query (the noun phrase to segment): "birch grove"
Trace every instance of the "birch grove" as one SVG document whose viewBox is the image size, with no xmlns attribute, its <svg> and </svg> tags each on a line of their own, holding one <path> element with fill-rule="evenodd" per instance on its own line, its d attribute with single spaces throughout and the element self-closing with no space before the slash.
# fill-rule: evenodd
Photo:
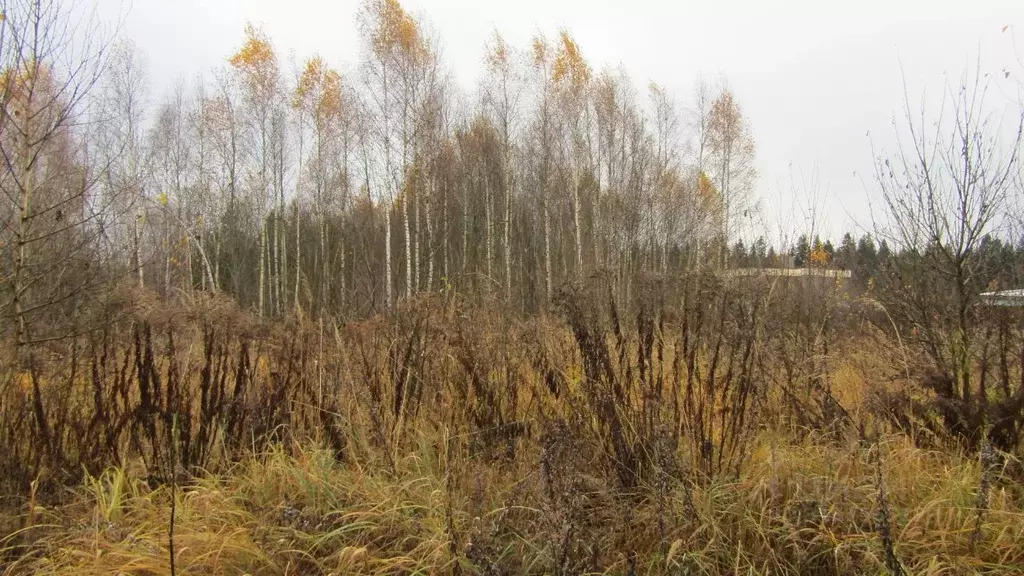
<svg viewBox="0 0 1024 576">
<path fill-rule="evenodd" d="M 425 17 L 408 12 L 397 0 L 365 0 L 356 18 L 362 46 L 351 62 L 330 62 L 315 53 L 297 62 L 293 74 L 282 73 L 278 47 L 262 28 L 248 24 L 237 49 L 217 68 L 154 94 L 143 55 L 130 43 L 82 51 L 80 69 L 60 70 L 25 54 L 28 23 L 7 19 L 4 154 L 8 166 L 4 240 L 10 310 L 31 340 L 28 310 L 47 298 L 36 295 L 44 274 L 31 263 L 46 250 L 30 246 L 34 201 L 48 201 L 43 189 L 67 190 L 68 198 L 52 199 L 73 239 L 93 258 L 103 257 L 105 279 L 114 282 L 128 274 L 145 290 L 224 292 L 265 317 L 295 313 L 354 318 L 389 309 L 419 293 L 452 290 L 490 294 L 525 312 L 546 309 L 563 281 L 606 272 L 621 295 L 636 272 L 668 273 L 715 264 L 734 233 L 736 214 L 754 186 L 753 142 L 735 96 L 726 89 L 698 91 L 696 122 L 688 122 L 677 100 L 654 82 L 643 87 L 622 70 L 592 65 L 568 29 L 513 47 L 497 31 L 483 47 L 479 80 L 468 90 L 459 86 L 442 57 L 443 38 L 434 37 Z M 13 106 L 51 110 L 54 118 L 45 126 L 25 126 Z M 87 129 L 66 119 L 87 112 L 102 119 Z M 60 172 L 64 181 L 45 184 L 39 167 Z M 26 1 L 26 6 L 41 13 L 50 6 Z"/>
</svg>

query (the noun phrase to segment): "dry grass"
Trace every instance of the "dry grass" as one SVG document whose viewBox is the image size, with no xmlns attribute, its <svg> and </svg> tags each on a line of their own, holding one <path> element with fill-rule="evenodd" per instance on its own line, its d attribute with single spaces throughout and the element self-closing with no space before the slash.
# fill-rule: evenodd
<svg viewBox="0 0 1024 576">
<path fill-rule="evenodd" d="M 578 560 L 577 573 L 824 574 L 878 573 L 884 570 L 883 552 L 876 526 L 875 450 L 883 452 L 883 477 L 893 512 L 892 527 L 897 554 L 908 574 L 1017 573 L 1024 569 L 1024 515 L 1021 496 L 1004 483 L 992 492 L 979 543 L 970 551 L 980 470 L 976 460 L 918 449 L 901 437 L 887 436 L 875 447 L 827 444 L 766 435 L 757 439 L 752 462 L 740 479 L 673 488 L 661 509 L 647 487 L 629 495 L 597 486 L 579 487 L 578 499 L 591 517 L 577 532 L 589 538 L 570 547 L 571 560 L 562 564 L 563 542 L 553 538 L 541 485 L 530 478 L 530 468 L 506 470 L 468 466 L 449 498 L 436 444 L 402 457 L 398 474 L 368 472 L 336 461 L 329 450 L 296 446 L 291 452 L 278 448 L 238 463 L 230 472 L 201 479 L 179 495 L 176 540 L 178 574 L 354 574 L 453 573 L 550 573 Z M 50 509 L 23 510 L 21 523 L 31 514 L 35 524 L 5 538 L 4 546 L 19 546 L 18 558 L 6 564 L 3 574 L 168 574 L 168 490 L 150 488 L 116 468 L 76 489 L 67 502 Z M 450 514 L 457 541 L 453 547 L 446 515 Z M 660 518 L 666 526 L 663 540 L 655 530 Z"/>
<path fill-rule="evenodd" d="M 11 496 L 0 501 L 0 574 L 170 574 L 169 526 L 173 508 L 176 574 L 880 574 L 1011 574 L 1024 572 L 1024 492 L 1017 455 L 1000 453 L 983 457 L 894 425 L 886 394 L 907 387 L 896 352 L 876 335 L 844 328 L 827 301 L 815 309 L 717 296 L 719 286 L 695 287 L 678 308 L 664 305 L 670 295 L 648 292 L 638 302 L 619 304 L 597 290 L 570 292 L 561 318 L 518 319 L 486 305 L 439 299 L 411 303 L 394 316 L 341 327 L 294 318 L 289 324 L 260 325 L 224 302 L 201 302 L 176 315 L 172 304 L 145 301 L 125 327 L 77 349 L 78 366 L 56 361 L 38 376 L 49 444 L 42 443 L 31 395 L 13 374 L 0 402 L 27 410 L 0 423 L 0 435 L 15 448 L 0 457 Z"/>
</svg>

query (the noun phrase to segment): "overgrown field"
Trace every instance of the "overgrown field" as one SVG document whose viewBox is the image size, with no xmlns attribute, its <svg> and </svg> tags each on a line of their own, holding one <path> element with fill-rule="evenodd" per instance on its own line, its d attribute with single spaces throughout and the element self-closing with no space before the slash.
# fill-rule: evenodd
<svg viewBox="0 0 1024 576">
<path fill-rule="evenodd" d="M 484 295 L 465 297 L 449 292 L 406 301 L 393 314 L 351 324 L 296 316 L 286 321 L 260 322 L 225 299 L 201 297 L 171 301 L 135 291 L 114 294 L 94 318 L 94 331 L 19 360 L 29 370 L 0 372 L 0 511 L 0 574 L 524 574 L 1008 574 L 1024 572 L 1024 473 L 1019 461 L 1022 331 L 1010 311 L 989 312 L 971 367 L 983 399 L 980 410 L 953 403 L 912 339 L 870 294 L 854 299 L 828 280 L 722 280 L 710 274 L 676 279 L 638 278 L 628 294 L 613 293 L 600 275 L 564 288 L 549 313 L 524 319 Z"/>
</svg>

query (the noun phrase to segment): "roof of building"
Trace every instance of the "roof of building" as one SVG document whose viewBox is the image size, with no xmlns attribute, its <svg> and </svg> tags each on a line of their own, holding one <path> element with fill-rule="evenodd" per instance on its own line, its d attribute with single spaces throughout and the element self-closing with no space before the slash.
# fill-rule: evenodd
<svg viewBox="0 0 1024 576">
<path fill-rule="evenodd" d="M 722 271 L 722 275 L 726 277 L 759 276 L 784 276 L 803 277 L 812 276 L 816 277 L 845 278 L 851 278 L 852 272 L 848 270 L 843 270 L 819 268 L 736 268 Z"/>
<path fill-rule="evenodd" d="M 982 293 L 979 295 L 983 304 L 993 306 L 1024 307 L 1024 289 L 1012 289 L 1010 290 L 994 291 Z"/>
</svg>

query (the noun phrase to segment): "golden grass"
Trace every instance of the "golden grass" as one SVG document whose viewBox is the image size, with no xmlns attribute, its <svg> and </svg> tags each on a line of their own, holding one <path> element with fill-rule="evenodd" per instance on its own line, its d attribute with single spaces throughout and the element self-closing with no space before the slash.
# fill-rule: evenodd
<svg viewBox="0 0 1024 576">
<path fill-rule="evenodd" d="M 256 395 L 261 401 L 243 405 L 253 420 L 272 402 L 290 401 L 294 417 L 276 425 L 287 433 L 261 435 L 250 428 L 217 439 L 209 472 L 176 489 L 146 484 L 153 467 L 142 464 L 128 434 L 120 436 L 127 462 L 53 494 L 68 473 L 45 465 L 28 495 L 0 499 L 0 574 L 170 574 L 169 531 L 172 493 L 175 499 L 175 565 L 177 574 L 882 574 L 887 572 L 879 509 L 887 509 L 888 535 L 907 574 L 1024 574 L 1024 487 L 1013 455 L 983 481 L 979 457 L 922 448 L 879 416 L 877 391 L 908 384 L 886 377 L 904 372 L 886 352 L 857 344 L 801 364 L 800 385 L 826 373 L 831 394 L 850 417 L 843 426 L 820 426 L 816 433 L 783 416 L 788 398 L 770 389 L 750 438 L 744 435 L 743 465 L 708 473 L 694 456 L 698 446 L 665 400 L 637 447 L 636 482 L 624 482 L 615 469 L 619 455 L 600 421 L 610 413 L 597 410 L 569 331 L 551 322 L 518 334 L 528 344 L 505 349 L 491 328 L 428 341 L 430 363 L 416 375 L 428 384 L 415 412 L 394 409 L 393 366 L 386 358 L 401 333 L 362 334 L 359 326 L 338 343 L 334 355 L 308 357 L 287 401 Z M 251 392 L 273 384 L 270 370 L 289 366 L 288 355 L 268 344 L 253 349 Z M 183 365 L 184 383 L 196 390 L 203 346 L 191 345 L 157 364 L 168 375 L 173 358 Z M 617 400 L 629 435 L 649 424 L 642 393 L 635 391 Z M 707 413 L 724 419 L 731 407 L 723 396 L 711 398 Z M 671 425 L 685 434 L 673 449 L 663 431 Z M 456 359 L 461 353 L 482 378 L 477 383 Z M 485 436 L 508 424 L 522 425 L 514 434 Z M 660 360 L 662 368 L 673 366 L 674 347 Z M 70 388 L 81 395 L 90 392 L 84 379 Z M 639 352 L 635 341 L 623 345 L 630 358 Z M 36 486 L 51 486 L 44 498 L 36 499 Z M 333 437 L 319 417 L 330 414 Z M 708 438 L 718 440 L 724 426 L 715 426 Z M 241 357 L 232 352 L 221 359 L 229 365 Z"/>
<path fill-rule="evenodd" d="M 882 550 L 876 529 L 875 451 L 882 453 L 883 477 L 890 501 L 896 553 L 911 574 L 1019 573 L 1024 570 L 1024 499 L 1006 483 L 994 488 L 979 543 L 969 550 L 980 472 L 977 460 L 915 448 L 902 437 L 888 436 L 875 447 L 794 440 L 765 433 L 757 439 L 751 462 L 740 479 L 672 488 L 662 507 L 648 487 L 639 494 L 582 494 L 603 504 L 586 510 L 602 529 L 585 533 L 597 539 L 583 544 L 597 557 L 589 571 L 611 574 L 628 572 L 631 563 L 638 573 L 748 574 L 827 573 L 883 573 Z M 394 476 L 336 462 L 330 452 L 310 446 L 296 446 L 287 451 L 279 447 L 239 463 L 227 473 L 206 478 L 178 493 L 176 542 L 178 574 L 373 574 L 452 573 L 457 564 L 463 573 L 483 573 L 488 565 L 505 567 L 505 573 L 556 571 L 560 542 L 553 542 L 544 517 L 551 513 L 540 494 L 516 495 L 530 483 L 530 466 L 501 468 L 467 463 L 449 495 L 442 461 L 422 453 L 408 453 Z M 32 510 L 35 525 L 5 537 L 3 547 L 20 546 L 18 558 L 4 567 L 3 574 L 168 574 L 169 490 L 152 488 L 114 468 L 79 488 L 58 508 Z M 484 549 L 487 538 L 500 540 L 486 550 L 495 557 L 481 560 L 471 548 Z M 484 527 L 501 517 L 506 524 L 496 536 Z M 447 526 L 449 500 L 456 541 L 454 546 Z"/>
</svg>

